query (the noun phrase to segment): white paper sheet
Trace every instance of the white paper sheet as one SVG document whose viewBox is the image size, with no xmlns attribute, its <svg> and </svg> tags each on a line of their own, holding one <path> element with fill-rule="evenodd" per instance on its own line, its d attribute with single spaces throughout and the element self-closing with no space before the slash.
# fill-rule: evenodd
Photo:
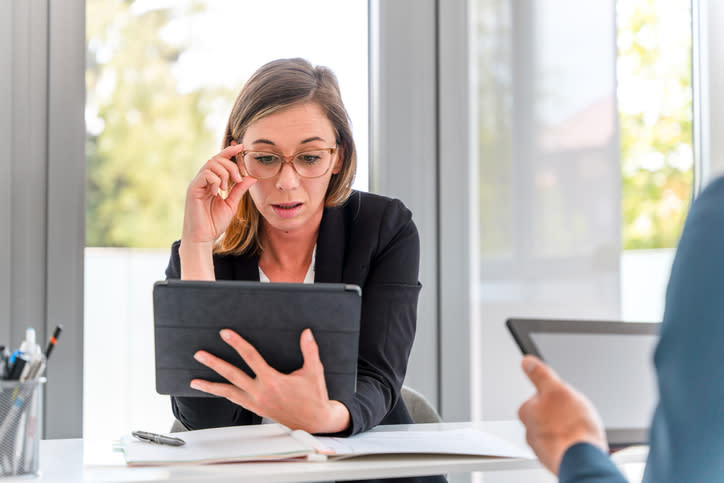
<svg viewBox="0 0 724 483">
<path fill-rule="evenodd" d="M 367 454 L 399 454 L 418 453 L 490 456 L 535 459 L 533 452 L 527 447 L 520 447 L 494 435 L 475 429 L 459 429 L 444 431 L 388 431 L 368 432 L 347 438 L 325 437 L 317 437 L 318 440 L 337 455 L 342 456 L 351 456 Z"/>
<path fill-rule="evenodd" d="M 289 429 L 277 424 L 255 425 L 217 428 L 179 433 L 172 435 L 181 437 L 187 444 L 180 446 L 169 446 L 141 441 L 130 435 L 123 436 L 121 442 L 128 464 L 143 465 L 174 463 L 202 463 L 281 459 L 301 456 L 314 452 L 313 449 L 291 436 Z"/>
</svg>

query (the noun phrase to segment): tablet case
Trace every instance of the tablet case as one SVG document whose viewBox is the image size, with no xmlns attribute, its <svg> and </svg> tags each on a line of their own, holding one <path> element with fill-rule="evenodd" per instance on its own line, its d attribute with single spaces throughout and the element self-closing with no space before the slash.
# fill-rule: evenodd
<svg viewBox="0 0 724 483">
<path fill-rule="evenodd" d="M 179 396 L 214 397 L 209 394 L 189 388 L 191 379 L 198 378 L 216 382 L 227 382 L 224 378 L 195 360 L 192 355 L 198 350 L 203 349 L 254 375 L 235 350 L 221 339 L 219 331 L 224 328 L 233 329 L 253 345 L 270 366 L 284 373 L 290 373 L 302 366 L 303 360 L 299 344 L 301 332 L 310 327 L 318 345 L 330 399 L 347 399 L 355 393 L 361 304 L 361 290 L 357 285 L 341 284 L 266 283 L 243 281 L 196 281 L 168 280 L 154 283 L 153 293 L 155 336 L 156 386 L 157 393 Z"/>
</svg>

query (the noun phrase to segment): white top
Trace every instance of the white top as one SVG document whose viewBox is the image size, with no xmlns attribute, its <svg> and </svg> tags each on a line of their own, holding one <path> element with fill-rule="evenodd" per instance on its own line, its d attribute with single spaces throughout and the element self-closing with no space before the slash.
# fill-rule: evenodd
<svg viewBox="0 0 724 483">
<path fill-rule="evenodd" d="M 303 281 L 303 283 L 314 283 L 315 268 L 316 250 L 316 243 L 313 249 L 312 259 L 310 265 Z M 261 267 L 258 268 L 259 272 L 260 282 L 270 283 L 269 277 L 262 271 Z"/>
</svg>

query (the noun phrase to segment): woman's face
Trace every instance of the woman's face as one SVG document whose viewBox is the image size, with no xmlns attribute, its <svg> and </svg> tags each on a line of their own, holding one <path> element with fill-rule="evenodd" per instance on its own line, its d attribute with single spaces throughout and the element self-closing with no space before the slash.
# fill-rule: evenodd
<svg viewBox="0 0 724 483">
<path fill-rule="evenodd" d="M 332 174 L 338 173 L 341 168 L 341 153 L 337 152 L 333 156 L 331 161 L 332 165 L 328 172 L 319 178 L 301 178 L 289 163 L 284 163 L 279 173 L 272 178 L 261 179 L 250 188 L 249 192 L 255 205 L 264 218 L 268 228 L 279 230 L 287 233 L 307 229 L 316 229 L 320 221 L 324 207 L 325 196 Z M 317 103 L 305 103 L 292 106 L 259 119 L 248 127 L 242 139 L 245 151 L 261 151 L 283 155 L 288 159 L 293 155 L 302 151 L 336 147 L 335 131 L 332 124 Z"/>
</svg>

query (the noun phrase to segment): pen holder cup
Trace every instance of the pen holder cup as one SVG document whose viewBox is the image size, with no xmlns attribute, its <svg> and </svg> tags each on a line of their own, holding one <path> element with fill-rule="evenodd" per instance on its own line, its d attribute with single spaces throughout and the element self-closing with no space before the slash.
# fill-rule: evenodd
<svg viewBox="0 0 724 483">
<path fill-rule="evenodd" d="M 46 378 L 39 378 L 34 380 L 22 382 L 4 380 L 0 382 L 0 477 L 19 475 L 34 475 L 38 473 L 39 457 L 39 443 L 42 424 L 43 387 Z"/>
</svg>

